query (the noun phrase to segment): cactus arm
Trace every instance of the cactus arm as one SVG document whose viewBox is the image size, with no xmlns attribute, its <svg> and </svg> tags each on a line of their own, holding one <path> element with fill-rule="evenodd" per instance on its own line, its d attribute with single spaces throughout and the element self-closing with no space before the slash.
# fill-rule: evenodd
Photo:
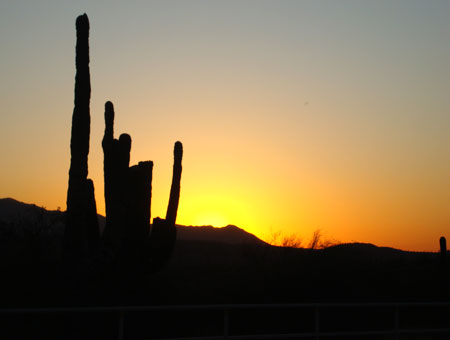
<svg viewBox="0 0 450 340">
<path fill-rule="evenodd" d="M 132 143 L 130 135 L 126 134 L 121 134 L 118 141 L 119 148 L 118 152 L 119 162 L 119 166 L 122 170 L 120 171 L 126 171 L 129 167 L 130 157 L 131 145 Z"/>
<path fill-rule="evenodd" d="M 112 141 L 114 137 L 114 107 L 112 102 L 109 101 L 105 103 L 105 127 L 104 136 L 102 142 L 102 147 L 104 148 L 108 146 Z"/>
<path fill-rule="evenodd" d="M 177 141 L 174 147 L 174 157 L 173 172 L 171 188 L 169 202 L 166 216 L 166 220 L 171 224 L 175 225 L 176 220 L 179 201 L 180 191 L 180 185 L 182 169 L 182 162 L 183 148 L 181 142 Z"/>
<path fill-rule="evenodd" d="M 113 208 L 113 204 L 112 200 L 113 196 L 112 181 L 113 173 L 112 175 L 113 165 L 113 154 L 112 150 L 113 146 L 114 124 L 114 108 L 113 103 L 109 101 L 105 103 L 105 129 L 104 136 L 102 142 L 102 146 L 104 154 L 104 188 L 105 204 L 106 216 L 111 216 L 111 209 Z"/>
<path fill-rule="evenodd" d="M 104 136 L 102 140 L 102 145 L 104 157 L 104 193 L 105 199 L 106 221 L 105 228 L 102 236 L 106 245 L 114 251 L 118 251 L 121 246 L 121 239 L 120 230 L 121 226 L 124 222 L 123 191 L 124 184 L 123 181 L 124 174 L 127 170 L 127 165 L 120 166 L 120 161 L 123 157 L 120 154 L 121 146 L 119 140 L 114 139 L 114 121 L 115 115 L 113 103 L 109 101 L 105 103 L 105 127 Z"/>
<path fill-rule="evenodd" d="M 166 219 L 154 218 L 150 236 L 148 241 L 148 245 L 146 250 L 151 270 L 155 271 L 161 268 L 164 263 L 169 259 L 172 253 L 176 239 L 176 229 L 175 225 L 180 193 L 180 185 L 182 169 L 182 158 L 183 150 L 181 142 L 177 141 L 174 147 L 174 158 L 172 182 Z"/>
</svg>

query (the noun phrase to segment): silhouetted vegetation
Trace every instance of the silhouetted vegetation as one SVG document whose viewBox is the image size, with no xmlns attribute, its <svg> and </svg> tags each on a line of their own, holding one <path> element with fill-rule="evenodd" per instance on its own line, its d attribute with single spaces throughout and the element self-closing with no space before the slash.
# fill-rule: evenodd
<svg viewBox="0 0 450 340">
<path fill-rule="evenodd" d="M 447 253 L 446 238 L 441 236 L 440 241 L 440 265 L 439 270 L 440 282 L 440 286 L 441 298 L 445 300 L 448 300 L 449 294 L 449 272 L 447 262 Z"/>
<path fill-rule="evenodd" d="M 268 242 L 273 245 L 282 247 L 291 248 L 299 248 L 318 249 L 322 249 L 326 248 L 340 244 L 340 242 L 335 240 L 329 239 L 324 239 L 320 230 L 318 229 L 314 231 L 312 236 L 307 246 L 305 246 L 303 240 L 298 233 L 287 234 L 283 234 L 281 231 L 273 232 L 270 234 Z"/>
<path fill-rule="evenodd" d="M 108 282 L 112 296 L 124 293 L 142 283 L 145 276 L 150 272 L 160 268 L 169 257 L 173 248 L 176 233 L 175 224 L 180 192 L 182 145 L 179 141 L 175 143 L 174 156 L 173 179 L 166 219 L 155 219 L 150 233 L 151 190 L 153 161 L 144 161 L 130 167 L 131 136 L 127 134 L 121 134 L 118 140 L 114 138 L 114 106 L 109 100 L 105 105 L 105 131 L 102 143 L 104 155 L 104 182 L 106 214 L 106 221 L 101 240 L 97 216 L 93 182 L 88 177 L 88 163 L 90 128 L 90 104 L 89 37 L 89 22 L 86 14 L 78 17 L 76 21 L 77 40 L 76 47 L 75 103 L 72 120 L 71 147 L 71 158 L 67 199 L 66 226 L 64 236 L 64 267 L 69 283 L 75 290 L 83 286 L 82 295 L 94 285 Z"/>
<path fill-rule="evenodd" d="M 72 127 L 70 147 L 71 151 L 71 159 L 69 173 L 69 181 L 67 195 L 66 227 L 64 241 L 64 253 L 65 261 L 68 267 L 84 266 L 86 262 L 93 254 L 99 245 L 99 230 L 97 219 L 93 182 L 88 177 L 88 163 L 90 128 L 90 97 L 91 93 L 89 63 L 89 22 L 86 14 L 78 17 L 76 21 L 77 42 L 76 47 L 76 65 L 74 109 L 72 119 Z"/>
</svg>

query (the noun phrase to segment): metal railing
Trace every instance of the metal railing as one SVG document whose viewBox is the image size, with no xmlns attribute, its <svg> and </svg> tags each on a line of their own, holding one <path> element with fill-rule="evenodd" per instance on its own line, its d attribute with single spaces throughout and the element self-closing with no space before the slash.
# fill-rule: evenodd
<svg viewBox="0 0 450 340">
<path fill-rule="evenodd" d="M 150 306 L 89 307 L 28 308 L 0 309 L 0 318 L 5 315 L 29 315 L 95 313 L 117 313 L 117 332 L 119 340 L 125 340 L 126 317 L 132 313 L 159 312 L 186 312 L 221 312 L 223 329 L 221 335 L 207 336 L 182 337 L 162 338 L 168 340 L 233 339 L 233 340 L 268 339 L 312 338 L 319 339 L 340 336 L 392 335 L 395 339 L 400 339 L 402 335 L 421 334 L 446 334 L 450 340 L 450 302 L 414 302 L 412 303 L 313 303 L 291 304 L 234 304 L 212 305 L 184 305 Z M 300 310 L 308 310 L 313 316 L 313 326 L 309 331 L 289 333 L 253 334 L 230 334 L 230 314 L 237 311 L 244 311 L 248 312 L 270 310 Z M 330 330 L 324 329 L 321 321 L 323 311 L 350 309 L 358 311 L 365 309 L 374 309 L 376 308 L 385 308 L 392 311 L 392 327 L 388 329 L 376 330 Z M 406 314 L 412 308 L 417 310 L 426 309 L 430 310 L 437 309 L 447 309 L 448 314 L 444 315 L 444 325 L 438 328 L 432 327 L 416 328 L 402 327 L 401 322 L 402 313 Z"/>
</svg>

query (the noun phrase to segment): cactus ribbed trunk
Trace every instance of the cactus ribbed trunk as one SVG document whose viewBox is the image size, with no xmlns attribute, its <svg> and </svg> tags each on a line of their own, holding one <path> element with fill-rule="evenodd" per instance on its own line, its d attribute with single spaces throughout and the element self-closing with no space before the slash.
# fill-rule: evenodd
<svg viewBox="0 0 450 340">
<path fill-rule="evenodd" d="M 98 247 L 99 234 L 93 183 L 87 179 L 88 171 L 88 161 L 90 126 L 90 94 L 91 90 L 90 83 L 89 60 L 89 23 L 88 18 L 85 14 L 78 17 L 76 21 L 77 40 L 76 47 L 76 66 L 74 107 L 72 121 L 71 141 L 70 145 L 71 153 L 67 199 L 66 228 L 64 238 L 64 257 L 67 262 L 78 262 L 83 260 Z"/>
</svg>

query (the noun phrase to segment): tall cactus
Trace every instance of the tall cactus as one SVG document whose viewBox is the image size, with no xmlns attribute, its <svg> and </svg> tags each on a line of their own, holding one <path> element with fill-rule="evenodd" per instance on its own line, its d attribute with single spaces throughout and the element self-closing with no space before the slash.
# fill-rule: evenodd
<svg viewBox="0 0 450 340">
<path fill-rule="evenodd" d="M 71 149 L 71 158 L 67 198 L 66 228 L 64 238 L 64 257 L 66 261 L 71 262 L 83 261 L 98 247 L 99 233 L 95 202 L 93 181 L 87 179 L 88 171 L 88 161 L 90 126 L 90 96 L 91 90 L 90 83 L 89 60 L 89 23 L 88 18 L 86 14 L 78 17 L 76 21 L 77 40 L 76 47 L 76 61 L 75 92 L 70 149 Z"/>
<path fill-rule="evenodd" d="M 182 151 L 182 143 L 175 142 L 173 177 L 170 197 L 166 220 L 155 219 L 152 228 L 152 234 L 149 236 L 151 212 L 151 188 L 153 161 L 140 162 L 136 165 L 129 167 L 131 144 L 131 137 L 123 133 L 118 140 L 114 138 L 114 105 L 110 102 L 105 102 L 105 131 L 102 143 L 104 154 L 104 170 L 105 188 L 106 222 L 103 238 L 105 244 L 114 254 L 119 261 L 127 263 L 143 260 L 158 264 L 164 261 L 171 253 L 175 239 L 175 226 L 180 190 Z"/>
</svg>

